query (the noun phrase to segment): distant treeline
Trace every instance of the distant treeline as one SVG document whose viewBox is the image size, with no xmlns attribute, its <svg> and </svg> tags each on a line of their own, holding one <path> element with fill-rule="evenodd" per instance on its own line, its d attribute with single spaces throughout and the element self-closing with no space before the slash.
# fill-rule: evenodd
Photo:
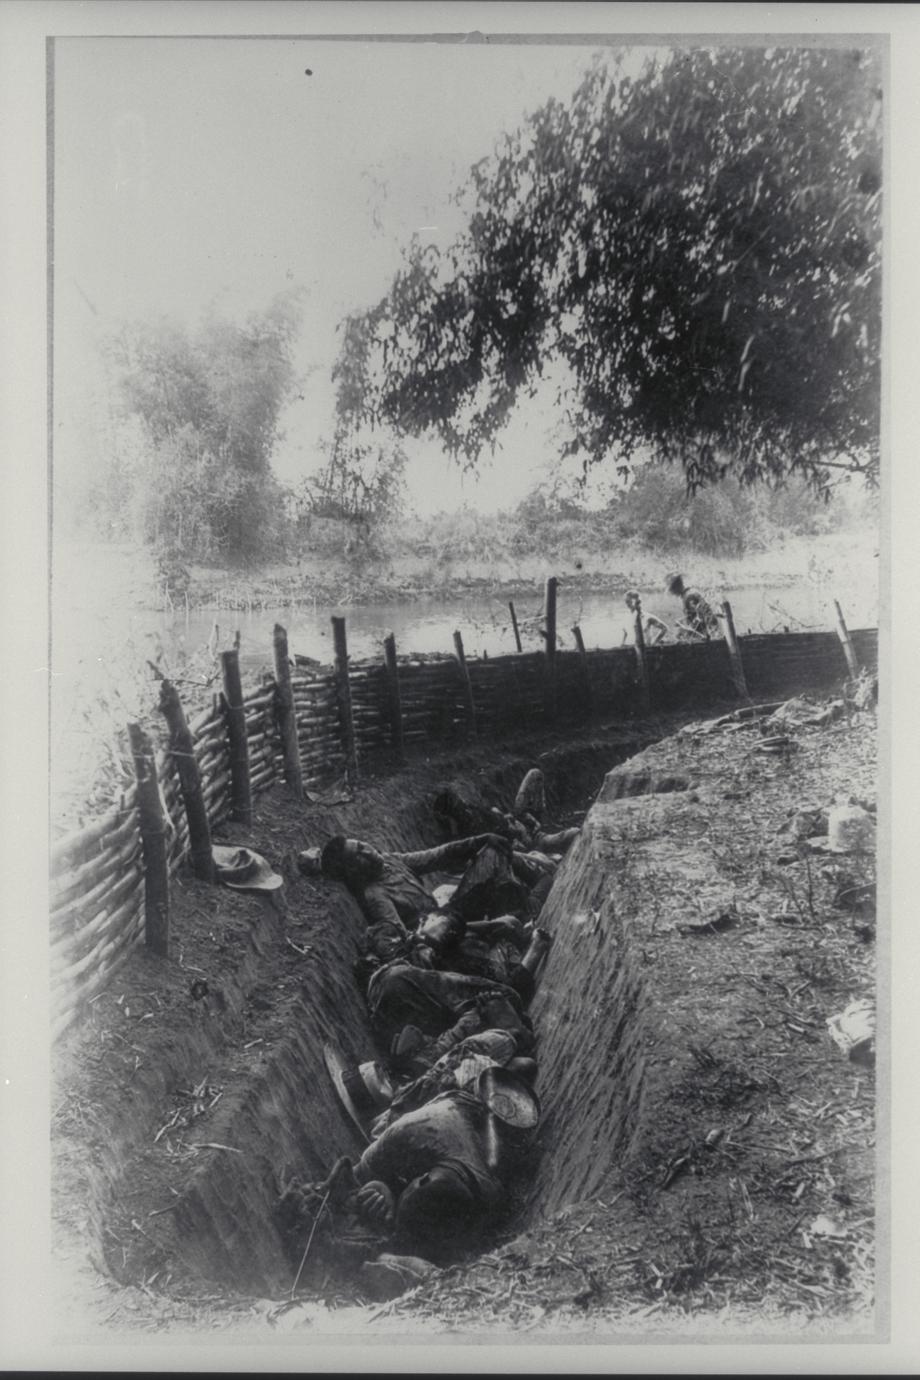
<svg viewBox="0 0 920 1380">
<path fill-rule="evenodd" d="M 290 356 L 300 314 L 295 294 L 240 323 L 210 313 L 195 331 L 168 321 L 126 327 L 106 346 L 112 404 L 104 454 L 68 516 L 88 535 L 138 543 L 151 550 L 174 586 L 181 568 L 195 564 L 254 570 L 310 554 L 364 566 L 408 556 L 443 562 L 493 563 L 537 557 L 569 561 L 573 551 L 602 554 L 622 545 L 658 552 L 681 550 L 728 557 L 767 548 L 783 536 L 822 533 L 875 518 L 878 496 L 851 475 L 821 496 L 793 473 L 782 484 L 741 484 L 730 475 L 690 495 L 681 464 L 640 463 L 600 510 L 547 485 L 536 489 L 514 508 L 489 515 L 465 509 L 428 518 L 415 517 L 405 481 L 406 455 L 395 439 L 361 443 L 342 430 L 325 446 L 315 473 L 292 486 L 282 484 L 272 470 L 272 457 L 282 436 L 279 420 L 300 386 Z"/>
</svg>

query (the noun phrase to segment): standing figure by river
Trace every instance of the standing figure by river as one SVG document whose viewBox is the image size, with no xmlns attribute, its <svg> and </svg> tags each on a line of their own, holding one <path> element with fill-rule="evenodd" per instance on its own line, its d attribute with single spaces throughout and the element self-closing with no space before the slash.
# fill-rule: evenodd
<svg viewBox="0 0 920 1380">
<path fill-rule="evenodd" d="M 708 600 L 700 590 L 685 585 L 682 575 L 674 573 L 667 577 L 666 586 L 669 593 L 681 599 L 683 605 L 684 623 L 678 625 L 695 636 L 707 639 L 720 637 L 721 629 L 717 616 Z"/>
<path fill-rule="evenodd" d="M 670 630 L 664 621 L 653 614 L 647 614 L 643 627 L 643 635 L 647 645 L 653 645 L 666 638 Z M 625 596 L 625 603 L 630 612 L 642 619 L 642 608 L 640 595 L 635 589 L 629 589 Z"/>
</svg>

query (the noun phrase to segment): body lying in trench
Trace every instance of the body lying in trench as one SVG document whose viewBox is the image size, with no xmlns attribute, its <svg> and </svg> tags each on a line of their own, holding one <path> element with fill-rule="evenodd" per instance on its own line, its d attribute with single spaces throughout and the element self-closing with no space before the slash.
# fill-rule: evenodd
<svg viewBox="0 0 920 1380">
<path fill-rule="evenodd" d="M 456 839 L 440 847 L 412 854 L 384 854 L 359 840 L 334 837 L 307 865 L 348 887 L 369 921 L 355 969 L 382 1057 L 339 1079 L 338 1090 L 352 1118 L 370 1139 L 359 1160 L 340 1159 L 321 1183 L 288 1183 L 278 1205 L 279 1220 L 293 1252 L 307 1239 L 372 1293 L 396 1292 L 478 1244 L 500 1222 L 540 1116 L 534 1091 L 536 1037 L 527 1011 L 551 938 L 535 923 L 560 857 L 534 851 L 511 829 Z M 540 827 L 546 812 L 541 772 L 529 772 L 516 803 Z M 465 873 L 440 907 L 420 878 L 466 862 Z M 556 831 L 567 848 L 575 831 Z"/>
</svg>

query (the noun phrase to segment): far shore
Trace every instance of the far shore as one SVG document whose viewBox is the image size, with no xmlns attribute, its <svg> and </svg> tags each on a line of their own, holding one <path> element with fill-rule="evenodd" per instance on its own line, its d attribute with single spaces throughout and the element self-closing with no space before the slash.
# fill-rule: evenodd
<svg viewBox="0 0 920 1380">
<path fill-rule="evenodd" d="M 296 558 L 247 570 L 193 564 L 171 581 L 159 575 L 150 552 L 124 543 L 61 542 L 54 555 L 63 572 L 59 588 L 75 579 L 79 586 L 116 586 L 135 609 L 181 608 L 248 610 L 325 605 L 342 606 L 478 596 L 505 600 L 534 592 L 552 574 L 573 594 L 621 593 L 632 587 L 644 591 L 660 589 L 668 572 L 678 569 L 713 595 L 757 587 L 782 589 L 804 582 L 832 585 L 843 591 L 877 585 L 879 577 L 879 537 L 872 529 L 852 529 L 811 536 L 801 536 L 738 556 L 714 556 L 679 548 L 664 552 L 624 545 L 606 552 L 578 548 L 559 556 L 482 559 L 445 550 L 425 554 L 371 551 L 366 554 L 303 550 Z"/>
</svg>

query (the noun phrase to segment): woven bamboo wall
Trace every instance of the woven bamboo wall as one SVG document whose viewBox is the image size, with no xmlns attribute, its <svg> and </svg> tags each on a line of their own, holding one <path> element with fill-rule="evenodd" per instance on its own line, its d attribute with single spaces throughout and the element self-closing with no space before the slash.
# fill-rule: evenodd
<svg viewBox="0 0 920 1380">
<path fill-rule="evenodd" d="M 52 848 L 50 938 L 53 1029 L 58 1034 L 103 987 L 144 935 L 144 875 L 136 790 L 132 785 L 109 812 Z M 838 636 L 832 632 L 741 637 L 739 643 L 749 690 L 754 700 L 828 688 L 846 677 L 846 665 Z M 557 726 L 582 724 L 588 715 L 634 717 L 640 706 L 636 648 L 629 646 L 586 653 L 558 652 L 555 659 Z M 485 738 L 546 725 L 546 657 L 539 652 L 467 660 L 478 734 Z M 402 735 L 405 743 L 448 742 L 467 736 L 471 727 L 462 671 L 455 656 L 399 658 Z M 731 672 L 726 642 L 650 646 L 646 652 L 652 710 L 662 712 L 708 705 L 731 694 Z M 297 667 L 291 679 L 303 781 L 318 786 L 342 775 L 347 767 L 335 673 L 329 668 Z M 391 744 L 393 738 L 391 694 L 383 661 L 351 661 L 348 671 L 358 761 Z M 219 824 L 230 813 L 230 760 L 224 710 L 216 700 L 188 722 L 211 826 Z M 274 680 L 268 676 L 243 694 L 252 790 L 259 793 L 284 777 L 282 749 L 276 716 Z M 188 853 L 188 830 L 177 772 L 166 747 L 156 753 L 157 773 L 167 816 L 169 867 L 174 872 Z M 872 669 L 877 663 L 877 633 L 869 629 L 851 634 L 859 663 Z"/>
</svg>

